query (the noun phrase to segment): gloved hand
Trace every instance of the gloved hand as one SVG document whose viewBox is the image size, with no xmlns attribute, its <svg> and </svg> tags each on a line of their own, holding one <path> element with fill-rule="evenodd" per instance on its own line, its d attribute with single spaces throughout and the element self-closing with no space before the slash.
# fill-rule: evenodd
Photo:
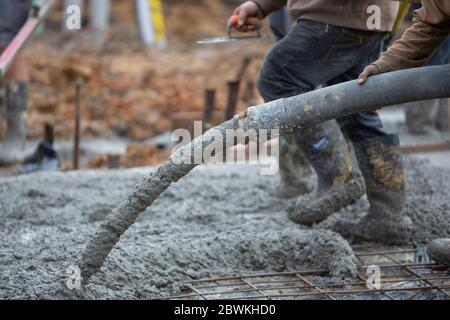
<svg viewBox="0 0 450 320">
<path fill-rule="evenodd" d="M 261 28 L 261 20 L 265 17 L 256 3 L 252 1 L 247 1 L 234 10 L 233 14 L 228 21 L 228 26 L 233 27 L 237 30 L 241 32 L 250 32 L 255 31 Z"/>
</svg>

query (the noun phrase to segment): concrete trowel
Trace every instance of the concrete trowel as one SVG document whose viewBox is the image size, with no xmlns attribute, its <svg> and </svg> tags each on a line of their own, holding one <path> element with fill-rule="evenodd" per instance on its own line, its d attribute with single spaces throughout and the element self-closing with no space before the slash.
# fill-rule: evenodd
<svg viewBox="0 0 450 320">
<path fill-rule="evenodd" d="M 248 26 L 253 26 L 255 29 L 256 35 L 234 36 L 232 34 L 232 30 L 234 26 L 238 25 L 239 15 L 233 15 L 229 20 L 227 24 L 227 36 L 209 38 L 197 41 L 198 44 L 215 44 L 231 42 L 237 41 L 256 40 L 263 40 L 274 39 L 273 35 L 261 34 L 261 30 L 262 26 L 260 22 L 255 19 L 248 19 L 245 24 Z"/>
</svg>

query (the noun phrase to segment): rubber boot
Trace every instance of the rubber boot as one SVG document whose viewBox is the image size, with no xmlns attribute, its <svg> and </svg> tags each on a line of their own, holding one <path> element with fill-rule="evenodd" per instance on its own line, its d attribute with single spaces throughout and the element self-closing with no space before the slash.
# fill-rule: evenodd
<svg viewBox="0 0 450 320">
<path fill-rule="evenodd" d="M 359 165 L 365 179 L 367 197 L 370 205 L 368 214 L 355 224 L 343 223 L 337 224 L 334 229 L 345 237 L 350 238 L 354 241 L 370 241 L 383 243 L 393 245 L 407 243 L 410 239 L 412 228 L 412 223 L 410 218 L 405 215 L 406 193 L 406 179 L 403 164 L 403 157 L 400 148 L 399 138 L 398 135 L 388 135 L 380 137 L 374 138 L 355 145 L 355 151 Z"/>
<path fill-rule="evenodd" d="M 4 83 L 3 83 L 0 78 L 0 130 L 2 129 L 3 125 L 3 119 L 5 118 L 6 112 L 6 101 L 5 103 L 6 95 Z"/>
<path fill-rule="evenodd" d="M 313 172 L 305 157 L 298 146 L 294 135 L 288 135 L 290 136 L 280 137 L 279 142 L 279 146 L 280 150 L 279 155 L 279 173 L 280 181 L 277 187 L 277 194 L 280 198 L 287 199 L 291 198 L 311 192 L 314 188 Z"/>
<path fill-rule="evenodd" d="M 298 130 L 296 133 L 296 138 L 299 145 L 304 154 L 316 172 L 318 178 L 316 190 L 312 193 L 303 197 L 299 197 L 296 204 L 292 207 L 288 209 L 288 216 L 293 222 L 308 225 L 320 222 L 336 211 L 352 203 L 360 198 L 364 193 L 365 189 L 363 180 L 360 173 L 354 172 L 348 145 L 337 123 L 334 120 L 319 124 L 311 128 L 304 130 Z"/>
<path fill-rule="evenodd" d="M 5 101 L 6 105 L 6 131 L 3 143 L 2 144 L 0 154 L 0 162 L 4 164 L 11 164 L 22 161 L 26 156 L 24 148 L 26 137 L 26 124 L 27 90 L 27 82 L 8 82 L 6 86 L 6 97 Z"/>
<path fill-rule="evenodd" d="M 450 130 L 450 99 L 440 99 L 439 110 L 438 109 L 437 122 L 437 129 L 441 132 L 449 132 Z"/>
<path fill-rule="evenodd" d="M 447 239 L 441 238 L 443 239 L 438 239 L 434 240 L 428 245 L 427 249 L 427 253 L 429 257 L 437 263 L 443 266 L 448 267 L 450 268 L 450 238 L 445 238 Z"/>
<path fill-rule="evenodd" d="M 410 133 L 419 135 L 428 134 L 435 135 L 439 133 L 436 127 L 437 123 L 437 118 L 439 110 L 440 100 L 436 99 L 434 100 L 430 100 L 414 102 L 410 103 L 405 109 L 405 117 L 407 126 Z"/>
</svg>

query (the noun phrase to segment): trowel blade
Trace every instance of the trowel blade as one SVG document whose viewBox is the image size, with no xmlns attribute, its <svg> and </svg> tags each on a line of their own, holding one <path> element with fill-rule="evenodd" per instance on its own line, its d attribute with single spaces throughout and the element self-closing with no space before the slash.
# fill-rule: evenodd
<svg viewBox="0 0 450 320">
<path fill-rule="evenodd" d="M 273 36 L 269 35 L 262 35 L 258 36 L 253 35 L 251 36 L 228 36 L 212 38 L 204 39 L 196 42 L 199 44 L 214 44 L 232 42 L 236 41 L 255 40 L 264 40 L 273 39 Z"/>
</svg>

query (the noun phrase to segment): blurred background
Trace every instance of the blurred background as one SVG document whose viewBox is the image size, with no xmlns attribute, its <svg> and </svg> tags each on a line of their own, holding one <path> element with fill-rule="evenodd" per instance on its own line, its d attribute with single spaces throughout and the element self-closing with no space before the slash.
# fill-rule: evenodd
<svg viewBox="0 0 450 320">
<path fill-rule="evenodd" d="M 96 168 L 112 166 L 130 167 L 156 164 L 166 159 L 170 150 L 162 148 L 170 137 L 166 133 L 176 128 L 189 127 L 193 119 L 201 120 L 205 102 L 205 89 L 216 90 L 214 112 L 211 122 L 222 122 L 225 111 L 228 93 L 226 81 L 233 80 L 242 68 L 242 63 L 249 60 L 242 83 L 255 80 L 259 64 L 265 52 L 271 45 L 271 41 L 258 41 L 210 46 L 200 46 L 195 41 L 208 37 L 221 36 L 227 34 L 225 26 L 228 18 L 239 1 L 221 0 L 161 0 L 164 23 L 165 44 L 144 43 L 139 30 L 137 7 L 134 1 L 111 0 L 110 5 L 110 18 L 106 26 L 101 29 L 92 27 L 92 15 L 96 15 L 88 1 L 73 1 L 82 4 L 82 25 L 80 30 L 63 30 L 64 1 L 57 1 L 45 22 L 44 29 L 34 36 L 24 51 L 30 66 L 30 86 L 29 91 L 27 147 L 32 152 L 38 140 L 42 139 L 45 125 L 51 125 L 54 131 L 55 147 L 61 158 L 61 170 L 67 170 L 72 168 L 72 140 L 75 128 L 76 80 L 83 80 L 80 92 L 80 168 Z M 237 110 L 245 109 L 251 97 L 241 96 L 237 104 Z M 3 174 L 16 172 L 17 167 L 2 168 Z M 0 140 L 4 131 L 0 129 Z M 153 141 L 160 134 L 159 140 Z"/>
<path fill-rule="evenodd" d="M 87 0 L 79 1 L 56 1 L 46 20 L 23 51 L 30 68 L 30 80 L 27 119 L 28 127 L 26 149 L 31 155 L 39 142 L 50 132 L 54 141 L 54 148 L 59 156 L 59 170 L 74 170 L 74 138 L 77 134 L 77 105 L 79 109 L 79 168 L 111 168 L 156 165 L 165 160 L 170 153 L 170 131 L 180 128 L 192 129 L 193 120 L 201 120 L 212 125 L 221 122 L 232 114 L 262 101 L 253 86 L 263 57 L 272 44 L 272 40 L 233 42 L 217 45 L 200 45 L 195 42 L 203 38 L 226 35 L 226 21 L 241 0 L 191 0 L 133 1 L 111 0 L 101 11 Z M 400 132 L 404 143 L 415 146 L 410 152 L 424 152 L 423 145 L 438 144 L 430 149 L 440 151 L 448 149 L 448 101 L 441 101 L 437 118 L 444 119 L 443 123 L 436 127 L 420 124 L 425 130 L 411 130 L 406 121 L 415 115 L 406 115 L 402 106 L 383 111 L 382 115 L 389 129 Z M 70 3 L 81 5 L 81 30 L 68 30 L 65 26 L 65 11 Z M 0 176 L 20 173 L 20 165 L 0 167 Z M 152 23 L 158 38 L 153 42 L 145 32 L 146 22 Z M 397 37 L 410 23 L 412 16 L 408 16 L 393 38 Z M 262 32 L 270 32 L 266 22 Z M 0 132 L 0 140 L 4 133 L 4 128 Z"/>
</svg>

